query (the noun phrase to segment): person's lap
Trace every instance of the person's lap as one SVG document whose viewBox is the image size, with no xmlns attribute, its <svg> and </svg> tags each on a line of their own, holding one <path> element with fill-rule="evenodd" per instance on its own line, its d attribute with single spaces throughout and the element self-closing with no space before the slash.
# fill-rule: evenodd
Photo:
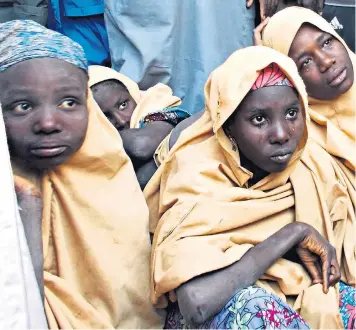
<svg viewBox="0 0 356 330">
<path fill-rule="evenodd" d="M 262 329 L 268 328 L 281 329 L 289 328 L 298 329 L 309 329 L 304 320 L 285 302 L 280 298 L 275 295 L 268 292 L 262 288 L 256 286 L 252 286 L 238 292 L 224 307 L 221 312 L 203 324 L 198 326 L 187 324 L 177 306 L 168 314 L 165 327 L 167 329 L 194 329 L 198 328 L 203 329 Z"/>
<path fill-rule="evenodd" d="M 257 286 L 251 286 L 236 293 L 234 297 L 225 305 L 221 312 L 203 324 L 198 326 L 192 326 L 185 321 L 179 310 L 178 304 L 174 304 L 167 316 L 165 329 L 188 329 L 192 328 L 209 329 L 250 329 L 262 329 L 269 328 L 280 329 L 284 328 L 303 329 L 310 329 L 298 313 L 294 311 L 291 307 L 280 298 Z M 356 329 L 356 288 L 350 286 L 340 282 L 340 311 L 345 329 Z"/>
</svg>

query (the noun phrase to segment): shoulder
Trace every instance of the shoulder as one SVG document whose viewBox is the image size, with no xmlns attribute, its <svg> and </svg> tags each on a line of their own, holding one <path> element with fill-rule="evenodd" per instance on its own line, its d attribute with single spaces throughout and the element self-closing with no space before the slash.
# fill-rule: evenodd
<svg viewBox="0 0 356 330">
<path fill-rule="evenodd" d="M 200 111 L 188 118 L 180 122 L 172 131 L 169 142 L 169 149 L 171 149 L 177 141 L 182 131 L 193 124 L 194 123 L 202 116 L 205 110 L 202 110 Z"/>
</svg>

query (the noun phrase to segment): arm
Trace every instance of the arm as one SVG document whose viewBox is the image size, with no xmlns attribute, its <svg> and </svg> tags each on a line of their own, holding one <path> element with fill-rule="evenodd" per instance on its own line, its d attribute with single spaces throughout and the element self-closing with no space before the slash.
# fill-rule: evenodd
<svg viewBox="0 0 356 330">
<path fill-rule="evenodd" d="M 141 161 L 146 162 L 152 159 L 154 153 L 159 145 L 165 137 L 169 134 L 173 127 L 172 125 L 166 122 L 160 122 L 154 122 L 150 123 L 143 127 L 139 129 L 129 129 L 121 131 L 120 133 L 125 151 L 134 163 L 137 160 Z"/>
<path fill-rule="evenodd" d="M 17 180 L 15 180 L 15 187 L 19 208 L 20 206 L 20 214 L 24 229 L 27 242 L 29 248 L 30 254 L 41 296 L 43 302 L 44 296 L 43 267 L 42 233 L 42 198 L 40 194 L 27 189 Z"/>
<path fill-rule="evenodd" d="M 237 291 L 252 285 L 259 279 L 261 275 L 281 257 L 291 249 L 313 235 L 323 242 L 323 244 L 328 244 L 315 229 L 308 225 L 303 223 L 293 223 L 287 225 L 271 236 L 251 249 L 237 262 L 226 268 L 197 277 L 184 284 L 177 289 L 177 295 L 180 308 L 182 314 L 187 321 L 197 325 L 205 322 L 205 321 L 219 312 Z M 338 268 L 333 273 L 333 277 L 330 277 L 330 285 L 337 282 L 339 277 L 338 265 L 335 266 L 336 255 L 331 246 L 328 259 L 329 263 L 327 266 L 323 264 L 323 275 L 326 274 L 331 266 Z M 321 274 L 313 273 L 315 269 L 307 267 L 310 272 L 313 279 L 313 283 L 320 283 Z"/>
<path fill-rule="evenodd" d="M 148 182 L 154 174 L 156 172 L 157 168 L 156 164 L 154 160 L 150 160 L 152 161 L 147 162 L 136 171 L 136 175 L 139 183 L 142 190 L 144 190 L 144 189 Z"/>
<path fill-rule="evenodd" d="M 173 149 L 172 148 L 177 141 L 182 131 L 193 124 L 195 122 L 203 115 L 204 111 L 205 110 L 202 110 L 200 111 L 188 118 L 180 122 L 172 131 L 172 133 L 170 137 L 169 145 L 169 149 Z"/>
</svg>

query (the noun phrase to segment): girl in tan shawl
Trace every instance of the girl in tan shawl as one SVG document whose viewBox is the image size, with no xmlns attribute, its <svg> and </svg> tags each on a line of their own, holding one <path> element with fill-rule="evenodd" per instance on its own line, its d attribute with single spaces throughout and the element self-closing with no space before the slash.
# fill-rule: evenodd
<svg viewBox="0 0 356 330">
<path fill-rule="evenodd" d="M 344 173 L 349 178 L 350 194 L 354 195 L 356 158 L 355 129 L 356 90 L 355 77 L 355 54 L 351 52 L 341 37 L 336 33 L 328 22 L 319 15 L 310 10 L 298 7 L 291 7 L 281 11 L 272 17 L 263 31 L 262 40 L 264 45 L 279 51 L 293 59 L 306 86 L 309 102 L 308 112 L 312 120 L 310 132 L 310 136 L 331 154 L 335 156 Z"/>
<path fill-rule="evenodd" d="M 308 117 L 305 111 L 307 104 L 305 89 L 292 60 L 276 51 L 263 47 L 251 47 L 236 52 L 221 66 L 212 73 L 205 87 L 206 111 L 196 122 L 184 130 L 168 156 L 146 188 L 146 195 L 150 209 L 151 230 L 154 234 L 152 261 L 152 301 L 158 307 L 165 307 L 167 303 L 166 294 L 172 302 L 178 301 L 180 312 L 176 310 L 168 317 L 167 328 L 185 327 L 197 323 L 207 328 L 306 328 L 303 319 L 312 328 L 343 328 L 339 307 L 339 279 L 348 284 L 355 284 L 355 250 L 354 239 L 355 219 L 342 172 L 332 157 L 313 141 L 308 142 Z M 159 184 L 160 191 L 157 196 L 155 186 Z"/>
<path fill-rule="evenodd" d="M 118 130 L 123 141 L 124 148 L 134 165 L 137 177 L 142 189 L 143 189 L 157 168 L 153 158 L 153 154 L 161 142 L 179 122 L 190 116 L 188 112 L 178 107 L 182 101 L 177 97 L 172 95 L 172 90 L 167 86 L 160 83 L 152 87 L 146 91 L 140 91 L 138 86 L 134 81 L 114 70 L 103 66 L 89 66 L 89 84 L 93 93 L 93 97 L 105 115 L 114 126 Z"/>
<path fill-rule="evenodd" d="M 21 205 L 30 206 L 30 210 L 23 209 L 21 215 L 24 226 L 30 228 L 25 234 L 32 253 L 34 268 L 43 275 L 38 278 L 39 286 L 44 288 L 44 304 L 49 327 L 70 329 L 155 328 L 162 328 L 162 321 L 152 306 L 149 295 L 149 269 L 150 243 L 148 231 L 148 209 L 136 179 L 132 165 L 123 148 L 119 134 L 107 120 L 93 99 L 88 86 L 87 64 L 82 48 L 65 36 L 47 29 L 31 21 L 14 21 L 0 25 L 0 94 L 15 179 L 15 184 Z M 33 207 L 40 204 L 41 208 L 36 216 Z"/>
</svg>

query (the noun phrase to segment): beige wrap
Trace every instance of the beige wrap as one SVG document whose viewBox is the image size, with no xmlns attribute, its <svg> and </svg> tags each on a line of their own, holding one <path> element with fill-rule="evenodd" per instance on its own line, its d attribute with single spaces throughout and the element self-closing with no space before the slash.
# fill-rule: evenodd
<svg viewBox="0 0 356 330">
<path fill-rule="evenodd" d="M 148 229 L 148 209 L 130 161 L 124 150 L 118 133 L 105 117 L 93 99 L 90 91 L 88 100 L 89 122 L 86 136 L 83 146 L 68 162 L 51 171 L 42 177 L 43 213 L 44 282 L 45 288 L 45 309 L 50 328 L 102 329 L 115 328 L 162 328 L 163 320 L 159 318 L 151 304 L 149 289 L 149 262 L 151 250 Z M 23 175 L 23 171 L 15 170 L 18 175 Z M 32 178 L 27 178 L 29 182 L 36 183 Z"/>
</svg>

